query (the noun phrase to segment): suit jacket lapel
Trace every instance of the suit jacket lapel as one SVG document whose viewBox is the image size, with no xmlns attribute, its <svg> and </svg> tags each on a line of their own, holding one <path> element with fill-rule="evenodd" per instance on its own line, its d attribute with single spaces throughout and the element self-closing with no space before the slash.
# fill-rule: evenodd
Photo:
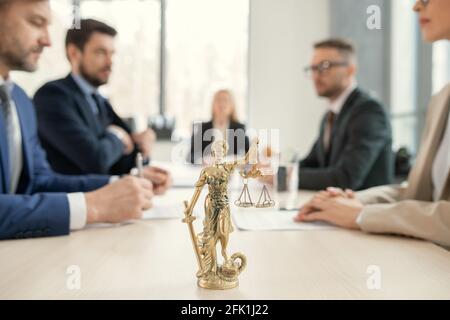
<svg viewBox="0 0 450 320">
<path fill-rule="evenodd" d="M 101 129 L 99 121 L 94 117 L 96 117 L 89 106 L 88 102 L 87 101 L 83 95 L 78 93 L 74 95 L 74 97 L 77 103 L 78 108 L 82 115 L 82 116 L 90 127 L 98 133 L 100 133 Z"/>
<path fill-rule="evenodd" d="M 432 99 L 428 111 L 429 114 L 422 141 L 420 150 L 414 167 L 410 174 L 408 181 L 408 188 L 406 194 L 406 198 L 408 198 L 425 201 L 431 201 L 433 188 L 432 181 L 432 166 L 443 136 L 446 126 L 448 118 L 450 98 L 450 84 L 439 93 L 439 94 Z"/>
<path fill-rule="evenodd" d="M 450 171 L 447 177 L 446 183 L 440 199 L 445 200 L 449 200 L 450 198 Z M 450 111 L 450 84 L 447 89 L 447 115 Z"/>
<path fill-rule="evenodd" d="M 318 147 L 318 152 L 317 156 L 320 167 L 324 167 L 327 165 L 326 160 L 326 155 L 324 143 L 324 134 L 326 123 L 326 115 L 321 122 L 321 127 L 320 131 Z"/>
</svg>

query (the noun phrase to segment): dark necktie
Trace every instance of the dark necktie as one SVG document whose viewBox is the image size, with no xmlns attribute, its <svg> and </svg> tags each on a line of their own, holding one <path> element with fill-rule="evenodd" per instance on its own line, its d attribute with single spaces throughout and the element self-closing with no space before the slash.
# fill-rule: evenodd
<svg viewBox="0 0 450 320">
<path fill-rule="evenodd" d="M 98 112 L 95 114 L 101 126 L 101 127 L 105 126 L 105 116 L 104 101 L 102 97 L 98 94 L 97 93 L 93 93 L 92 96 L 96 104 Z"/>
<path fill-rule="evenodd" d="M 325 126 L 323 144 L 324 142 L 324 151 L 329 152 L 331 148 L 332 134 L 334 124 L 336 119 L 336 115 L 333 111 L 329 111 L 327 115 L 326 123 Z"/>
</svg>

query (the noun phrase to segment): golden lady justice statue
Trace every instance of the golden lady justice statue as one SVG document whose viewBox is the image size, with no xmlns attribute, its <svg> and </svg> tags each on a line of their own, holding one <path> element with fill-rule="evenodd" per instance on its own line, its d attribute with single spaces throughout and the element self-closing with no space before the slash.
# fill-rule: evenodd
<svg viewBox="0 0 450 320">
<path fill-rule="evenodd" d="M 195 186 L 196 190 L 189 205 L 185 200 L 185 217 L 182 221 L 188 225 L 199 268 L 197 275 L 199 287 L 209 289 L 229 289 L 239 286 L 238 276 L 244 269 L 246 265 L 246 257 L 241 253 L 236 253 L 229 257 L 227 253 L 227 247 L 230 233 L 234 231 L 231 220 L 227 186 L 231 175 L 237 167 L 253 164 L 252 170 L 240 173 L 246 183 L 247 179 L 262 177 L 262 173 L 257 167 L 257 157 L 259 140 L 255 139 L 244 159 L 227 163 L 223 160 L 227 153 L 229 147 L 225 141 L 217 141 L 212 144 L 211 153 L 214 160 L 214 164 L 202 170 L 200 177 Z M 209 192 L 204 202 L 205 218 L 201 234 L 195 235 L 193 224 L 196 218 L 193 214 L 193 210 L 198 200 L 203 188 L 207 183 Z M 216 247 L 219 240 L 221 245 L 221 251 L 224 261 L 222 265 L 218 265 Z"/>
</svg>

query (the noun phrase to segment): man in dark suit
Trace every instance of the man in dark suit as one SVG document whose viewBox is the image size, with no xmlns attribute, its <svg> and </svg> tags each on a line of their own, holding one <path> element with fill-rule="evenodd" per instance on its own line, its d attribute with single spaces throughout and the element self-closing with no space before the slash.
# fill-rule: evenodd
<svg viewBox="0 0 450 320">
<path fill-rule="evenodd" d="M 356 56 L 354 46 L 348 41 L 340 39 L 330 39 L 316 44 L 312 65 L 306 69 L 313 79 L 318 95 L 329 100 L 329 108 L 321 123 L 319 137 L 308 156 L 300 162 L 299 175 L 299 189 L 320 190 L 330 187 L 346 188 L 356 190 L 360 190 L 391 183 L 393 179 L 393 166 L 391 129 L 388 117 L 382 105 L 358 88 L 355 80 L 356 70 Z"/>
<path fill-rule="evenodd" d="M 145 179 L 126 177 L 110 184 L 110 176 L 66 176 L 57 174 L 51 170 L 39 141 L 33 104 L 22 89 L 10 80 L 10 71 L 15 70 L 32 72 L 36 70 L 40 55 L 45 47 L 51 46 L 47 27 L 52 15 L 48 0 L 1 0 L 0 5 L 0 71 L 0 239 L 25 238 L 66 235 L 72 230 L 82 229 L 86 224 L 100 222 L 116 223 L 142 217 L 142 209 L 150 208 L 153 195 L 151 183 Z"/>
<path fill-rule="evenodd" d="M 49 163 L 56 172 L 67 174 L 107 174 L 116 175 L 127 174 L 135 165 L 137 152 L 142 152 L 145 159 L 150 157 L 150 151 L 154 138 L 154 134 L 151 128 L 141 133 L 133 133 L 114 111 L 108 100 L 100 95 L 98 88 L 108 82 L 111 73 L 113 56 L 115 52 L 114 42 L 117 32 L 111 27 L 99 21 L 89 19 L 80 21 L 80 29 L 71 29 L 67 32 L 66 41 L 66 52 L 72 68 L 71 72 L 66 78 L 50 82 L 39 89 L 35 95 L 34 100 L 37 110 L 39 133 L 42 144 L 48 155 Z M 170 183 L 170 177 L 166 171 L 152 167 L 146 167 L 143 175 L 153 181 L 156 193 L 162 193 L 167 189 Z"/>
</svg>

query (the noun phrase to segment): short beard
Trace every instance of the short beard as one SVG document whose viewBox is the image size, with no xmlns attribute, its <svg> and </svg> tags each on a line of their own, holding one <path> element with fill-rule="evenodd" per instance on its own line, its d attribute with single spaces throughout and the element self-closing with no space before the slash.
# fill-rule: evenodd
<svg viewBox="0 0 450 320">
<path fill-rule="evenodd" d="M 339 96 L 343 91 L 343 89 L 339 87 L 335 87 L 330 89 L 329 89 L 324 92 L 320 93 L 319 96 L 325 98 L 335 98 Z"/>
<path fill-rule="evenodd" d="M 107 83 L 108 82 L 103 81 L 99 79 L 94 76 L 91 76 L 86 70 L 83 64 L 81 63 L 79 68 L 81 76 L 89 83 L 96 88 L 97 88 Z"/>
<path fill-rule="evenodd" d="M 14 37 L 8 41 L 4 41 L 3 44 L 0 44 L 0 58 L 3 62 L 10 70 L 30 72 L 33 72 L 37 70 L 37 64 L 29 63 L 27 58 L 31 54 L 35 52 L 42 52 L 43 48 L 41 47 L 36 47 L 28 50 L 24 49 L 20 42 L 18 38 Z M 15 47 L 14 51 L 10 49 Z M 8 43 L 10 41 L 11 45 Z"/>
</svg>

